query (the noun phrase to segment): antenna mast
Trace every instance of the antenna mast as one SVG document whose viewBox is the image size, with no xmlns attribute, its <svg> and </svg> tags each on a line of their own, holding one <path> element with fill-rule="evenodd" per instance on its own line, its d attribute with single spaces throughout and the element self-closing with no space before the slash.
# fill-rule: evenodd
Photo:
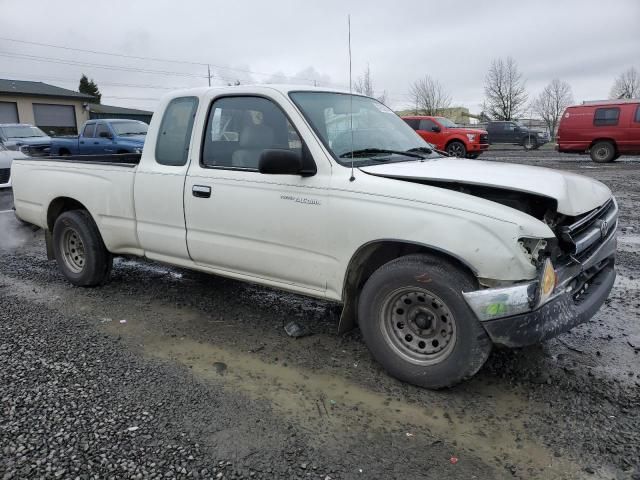
<svg viewBox="0 0 640 480">
<path fill-rule="evenodd" d="M 349 83 L 350 105 L 350 124 L 351 146 L 351 171 L 350 182 L 353 182 L 355 180 L 354 171 L 354 153 L 353 155 L 354 147 L 353 122 L 353 106 L 352 83 L 352 66 L 351 43 L 350 13 L 348 16 L 348 43 L 349 65 Z"/>
</svg>

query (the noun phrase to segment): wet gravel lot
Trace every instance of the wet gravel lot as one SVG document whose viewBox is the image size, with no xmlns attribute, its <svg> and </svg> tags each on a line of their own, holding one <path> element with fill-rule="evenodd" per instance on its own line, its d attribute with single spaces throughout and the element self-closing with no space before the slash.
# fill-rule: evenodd
<svg viewBox="0 0 640 480">
<path fill-rule="evenodd" d="M 18 223 L 9 211 L 0 214 L 0 478 L 246 478 L 383 479 L 594 478 L 640 479 L 640 220 L 640 161 L 624 157 L 612 165 L 595 165 L 586 157 L 566 156 L 547 151 L 501 150 L 484 154 L 484 159 L 539 165 L 581 173 L 602 180 L 615 192 L 620 204 L 618 278 L 609 300 L 592 321 L 539 346 L 518 350 L 496 350 L 475 379 L 448 391 L 433 392 L 409 386 L 388 377 L 369 355 L 357 330 L 338 337 L 336 309 L 331 304 L 273 290 L 138 260 L 117 259 L 111 283 L 98 289 L 79 289 L 68 284 L 46 258 L 42 232 Z M 294 319 L 313 333 L 307 337 L 293 340 L 284 333 L 283 324 Z M 12 207 L 11 191 L 0 191 L 0 212 Z"/>
</svg>

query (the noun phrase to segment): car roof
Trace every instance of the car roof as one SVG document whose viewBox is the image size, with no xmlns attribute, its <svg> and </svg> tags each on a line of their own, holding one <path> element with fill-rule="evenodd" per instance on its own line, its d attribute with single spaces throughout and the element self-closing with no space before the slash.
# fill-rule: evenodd
<svg viewBox="0 0 640 480">
<path fill-rule="evenodd" d="M 0 127 L 33 127 L 33 125 L 32 124 L 24 123 L 3 123 L 5 124 L 0 124 Z"/>
</svg>

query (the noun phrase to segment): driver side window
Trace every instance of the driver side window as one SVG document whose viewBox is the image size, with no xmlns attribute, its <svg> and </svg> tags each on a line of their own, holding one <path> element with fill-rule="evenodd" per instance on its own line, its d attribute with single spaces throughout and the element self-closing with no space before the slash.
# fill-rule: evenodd
<svg viewBox="0 0 640 480">
<path fill-rule="evenodd" d="M 236 168 L 240 169 L 257 170 L 261 154 L 265 149 L 281 149 L 301 152 L 302 144 L 297 132 L 280 108 L 266 98 L 245 96 L 247 97 L 225 97 L 215 100 L 210 111 L 207 123 L 202 156 L 202 165 L 206 167 Z"/>
</svg>

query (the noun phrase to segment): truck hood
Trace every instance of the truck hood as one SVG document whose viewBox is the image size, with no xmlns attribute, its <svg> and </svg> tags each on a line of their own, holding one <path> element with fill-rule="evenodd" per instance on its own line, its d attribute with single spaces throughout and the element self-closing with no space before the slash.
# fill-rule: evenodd
<svg viewBox="0 0 640 480">
<path fill-rule="evenodd" d="M 21 137 L 9 138 L 7 143 L 11 143 L 17 145 L 36 146 L 51 145 L 51 137 L 45 136 L 47 137 Z"/>
<path fill-rule="evenodd" d="M 366 173 L 373 175 L 401 180 L 407 180 L 447 182 L 493 187 L 543 196 L 556 200 L 558 213 L 570 216 L 577 216 L 601 206 L 611 197 L 611 191 L 603 184 L 590 178 L 570 173 L 539 167 L 472 160 L 444 158 L 437 158 L 422 161 L 403 162 L 363 167 L 359 168 Z"/>
</svg>

